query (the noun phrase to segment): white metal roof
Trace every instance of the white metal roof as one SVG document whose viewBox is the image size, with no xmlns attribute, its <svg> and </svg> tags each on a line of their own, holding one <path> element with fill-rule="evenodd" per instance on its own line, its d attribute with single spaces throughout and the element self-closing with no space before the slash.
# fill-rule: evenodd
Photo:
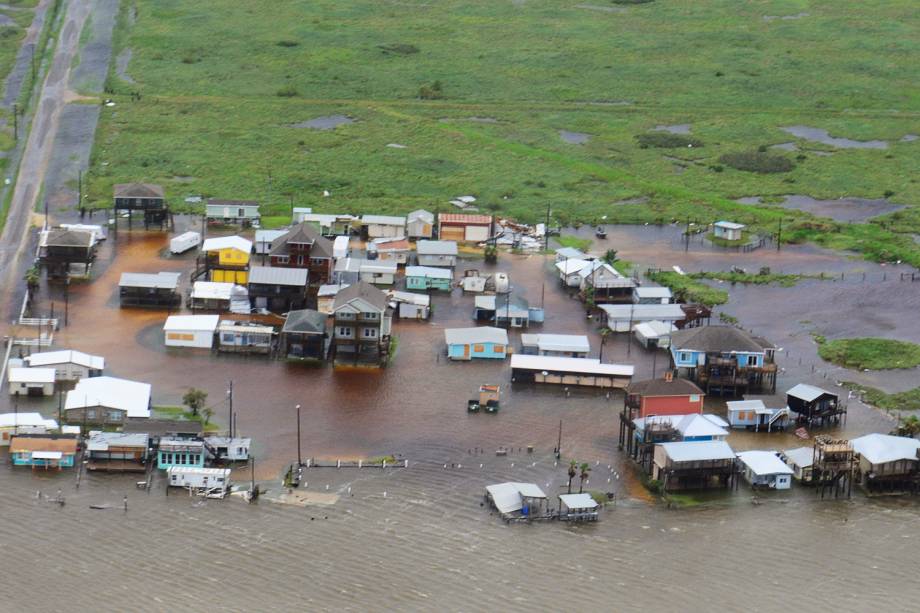
<svg viewBox="0 0 920 613">
<path fill-rule="evenodd" d="M 569 510 L 594 509 L 598 507 L 597 503 L 590 494 L 584 493 L 578 494 L 562 494 L 558 496 L 560 500 Z"/>
<path fill-rule="evenodd" d="M 219 315 L 173 315 L 168 317 L 163 327 L 164 331 L 195 331 L 214 332 L 218 324 L 219 319 Z"/>
<path fill-rule="evenodd" d="M 457 255 L 458 250 L 456 241 L 447 241 L 419 240 L 416 245 L 416 250 L 419 255 Z"/>
<path fill-rule="evenodd" d="M 603 304 L 599 307 L 607 314 L 608 319 L 616 321 L 632 321 L 636 322 L 658 320 L 669 322 L 681 320 L 686 317 L 680 306 L 676 304 Z"/>
<path fill-rule="evenodd" d="M 638 429 L 645 429 L 646 423 L 663 424 L 669 424 L 679 430 L 685 436 L 726 436 L 730 433 L 723 429 L 729 427 L 728 423 L 719 416 L 711 414 L 690 414 L 688 415 L 650 415 L 644 418 L 638 418 L 632 421 Z M 688 418 L 700 418 L 716 429 L 711 429 L 700 421 L 687 419 Z M 680 429 L 683 423 L 684 428 Z"/>
<path fill-rule="evenodd" d="M 240 236 L 226 236 L 222 237 L 209 238 L 205 240 L 201 248 L 203 252 L 217 251 L 228 248 L 233 248 L 246 253 L 250 253 L 252 249 L 252 242 Z"/>
<path fill-rule="evenodd" d="M 727 229 L 742 229 L 746 227 L 744 224 L 734 222 L 724 221 L 719 221 L 712 224 L 715 226 Z"/>
<path fill-rule="evenodd" d="M 407 216 L 407 220 L 410 222 L 417 220 L 423 221 L 427 223 L 434 223 L 434 214 L 430 212 L 423 209 L 419 209 L 411 212 Z"/>
<path fill-rule="evenodd" d="M 269 243 L 282 236 L 288 233 L 289 229 L 268 229 L 266 230 L 257 230 L 255 234 L 255 243 Z"/>
<path fill-rule="evenodd" d="M 42 417 L 40 413 L 34 412 L 28 412 L 24 413 L 8 413 L 0 414 L 0 428 L 17 427 L 36 427 L 43 426 L 52 429 L 57 428 L 58 424 L 55 420 Z"/>
<path fill-rule="evenodd" d="M 13 367 L 8 369 L 8 381 L 11 383 L 25 383 L 23 384 L 37 383 L 46 384 L 55 382 L 55 370 L 52 368 L 33 368 Z"/>
<path fill-rule="evenodd" d="M 556 268 L 566 276 L 580 272 L 584 268 L 588 266 L 590 262 L 586 260 L 574 258 L 570 258 L 556 263 Z"/>
<path fill-rule="evenodd" d="M 388 293 L 391 301 L 398 302 L 403 302 L 423 306 L 430 306 L 430 295 L 412 292 L 398 291 L 392 291 Z"/>
<path fill-rule="evenodd" d="M 371 215 L 364 215 L 361 219 L 362 223 L 366 225 L 382 225 L 405 226 L 406 218 L 397 216 Z"/>
<path fill-rule="evenodd" d="M 336 236 L 333 242 L 333 252 L 336 257 L 343 257 L 347 254 L 349 246 L 350 237 L 342 235 L 344 236 Z"/>
<path fill-rule="evenodd" d="M 737 456 L 755 475 L 762 476 L 769 475 L 794 474 L 794 470 L 781 460 L 774 451 L 754 451 L 746 451 L 738 453 Z"/>
<path fill-rule="evenodd" d="M 672 298 L 672 293 L 670 289 L 666 287 L 640 286 L 636 286 L 633 291 L 636 296 L 640 298 Z"/>
<path fill-rule="evenodd" d="M 181 273 L 176 272 L 140 273 L 123 272 L 120 277 L 119 286 L 124 287 L 138 287 L 162 289 L 176 289 Z"/>
<path fill-rule="evenodd" d="M 230 320 L 226 320 L 219 323 L 216 329 L 221 332 L 243 332 L 253 334 L 266 334 L 270 335 L 274 334 L 274 329 L 272 326 L 255 324 Z"/>
<path fill-rule="evenodd" d="M 492 343 L 507 345 L 508 341 L 507 331 L 503 329 L 494 327 L 475 327 L 471 328 L 453 328 L 444 330 L 447 345 L 461 344 Z"/>
<path fill-rule="evenodd" d="M 875 433 L 854 439 L 851 442 L 855 451 L 872 464 L 882 464 L 899 460 L 917 460 L 917 451 L 920 446 L 920 440 L 877 433 Z"/>
<path fill-rule="evenodd" d="M 317 294 L 318 297 L 323 296 L 334 296 L 340 291 L 348 287 L 348 284 L 326 284 L 319 287 Z"/>
<path fill-rule="evenodd" d="M 590 351 L 590 345 L 588 337 L 583 335 L 546 334 L 541 333 L 537 334 L 521 334 L 522 343 L 526 345 L 536 345 L 542 351 L 552 351 L 575 352 L 586 353 Z"/>
<path fill-rule="evenodd" d="M 490 485 L 485 488 L 490 495 L 497 509 L 502 513 L 509 513 L 521 510 L 523 503 L 523 497 L 536 498 L 546 498 L 546 494 L 536 484 L 530 483 L 505 482 L 500 484 Z"/>
<path fill-rule="evenodd" d="M 228 468 L 205 468 L 193 467 L 171 466 L 167 468 L 167 475 L 177 474 L 182 475 L 222 476 L 220 477 L 228 478 L 232 470 Z"/>
<path fill-rule="evenodd" d="M 586 260 L 588 256 L 582 251 L 576 248 L 570 247 L 563 247 L 555 250 L 555 254 L 558 258 L 560 256 L 567 259 L 571 259 Z"/>
<path fill-rule="evenodd" d="M 108 451 L 110 446 L 141 447 L 146 448 L 149 441 L 149 435 L 145 433 L 98 432 L 96 432 L 87 440 L 87 451 Z"/>
<path fill-rule="evenodd" d="M 392 260 L 360 260 L 360 273 L 396 274 L 398 267 L 397 262 Z"/>
<path fill-rule="evenodd" d="M 728 401 L 726 404 L 728 411 L 737 411 L 741 410 L 745 411 L 749 410 L 753 410 L 757 413 L 767 413 L 771 411 L 765 407 L 763 400 L 755 400 Z"/>
<path fill-rule="evenodd" d="M 151 414 L 149 409 L 151 392 L 151 384 L 106 376 L 80 379 L 75 388 L 67 393 L 65 403 L 65 409 L 100 406 L 125 410 L 128 417 L 148 418 Z"/>
<path fill-rule="evenodd" d="M 725 441 L 690 441 L 686 442 L 673 442 L 660 444 L 669 458 L 675 462 L 684 462 L 733 459 L 736 457 L 734 452 Z"/>
<path fill-rule="evenodd" d="M 619 278 L 623 278 L 623 275 L 609 264 L 601 260 L 590 260 L 587 266 L 581 268 L 578 273 L 581 277 L 587 279 L 589 276 L 596 275 L 598 270 L 605 270 L 613 276 Z"/>
<path fill-rule="evenodd" d="M 298 214 L 311 214 L 312 212 L 312 208 L 310 207 L 294 207 L 293 209 L 293 213 Z"/>
<path fill-rule="evenodd" d="M 71 349 L 65 349 L 61 351 L 44 351 L 40 353 L 35 353 L 25 357 L 25 361 L 32 367 L 39 366 L 50 366 L 53 364 L 74 364 L 97 370 L 102 370 L 105 366 L 105 358 L 97 355 L 92 355 Z"/>
<path fill-rule="evenodd" d="M 633 325 L 633 331 L 648 339 L 657 339 L 669 335 L 677 330 L 676 326 L 670 323 L 666 323 L 658 320 L 653 320 Z"/>
<path fill-rule="evenodd" d="M 729 435 L 728 431 L 712 422 L 701 414 L 691 414 L 685 416 L 677 422 L 676 429 L 681 433 L 684 438 L 713 437 L 724 437 Z"/>
<path fill-rule="evenodd" d="M 280 285 L 298 287 L 306 287 L 308 283 L 308 277 L 309 273 L 308 269 L 280 267 L 252 266 L 249 271 L 248 282 L 257 284 Z"/>
<path fill-rule="evenodd" d="M 803 468 L 807 468 L 812 466 L 814 461 L 814 451 L 813 447 L 801 447 L 793 449 L 785 450 L 782 453 L 796 466 Z"/>
<path fill-rule="evenodd" d="M 511 360 L 511 368 L 515 368 L 538 371 L 566 372 L 593 375 L 604 375 L 633 377 L 634 372 L 634 366 L 602 363 L 597 359 L 591 358 L 579 358 L 514 354 Z"/>
<path fill-rule="evenodd" d="M 809 402 L 814 400 L 824 394 L 831 394 L 833 393 L 815 386 L 800 383 L 787 391 L 787 395 Z"/>
<path fill-rule="evenodd" d="M 424 277 L 429 278 L 452 279 L 453 277 L 452 272 L 446 268 L 442 268 L 422 266 L 407 266 L 405 273 L 407 277 Z"/>
<path fill-rule="evenodd" d="M 232 283 L 201 281 L 196 281 L 193 286 L 191 297 L 197 299 L 209 299 L 230 300 L 234 284 Z"/>
</svg>

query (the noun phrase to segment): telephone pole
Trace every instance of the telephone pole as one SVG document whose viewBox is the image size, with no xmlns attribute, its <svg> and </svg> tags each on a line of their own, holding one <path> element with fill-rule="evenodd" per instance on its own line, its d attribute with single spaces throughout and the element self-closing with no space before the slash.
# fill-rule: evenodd
<svg viewBox="0 0 920 613">
<path fill-rule="evenodd" d="M 780 217 L 779 222 L 777 236 L 777 243 L 776 247 L 778 252 L 781 250 L 782 230 L 782 217 Z"/>
<path fill-rule="evenodd" d="M 230 438 L 233 438 L 233 382 L 231 379 L 229 382 L 228 398 L 229 402 L 229 417 L 228 426 Z"/>
<path fill-rule="evenodd" d="M 297 427 L 297 448 L 298 468 L 303 465 L 302 461 L 301 448 L 301 428 L 300 413 L 301 405 L 297 403 L 296 407 Z"/>
</svg>

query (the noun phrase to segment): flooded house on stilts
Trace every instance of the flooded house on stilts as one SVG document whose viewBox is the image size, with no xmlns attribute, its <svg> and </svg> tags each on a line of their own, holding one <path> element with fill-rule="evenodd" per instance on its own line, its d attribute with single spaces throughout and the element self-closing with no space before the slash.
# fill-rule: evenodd
<svg viewBox="0 0 920 613">
<path fill-rule="evenodd" d="M 797 424 L 812 427 L 823 427 L 828 425 L 840 423 L 841 419 L 845 420 L 847 409 L 846 405 L 840 403 L 838 395 L 818 387 L 806 384 L 798 384 L 786 392 L 787 406 L 795 419 Z"/>
<path fill-rule="evenodd" d="M 874 433 L 852 440 L 853 449 L 858 455 L 858 482 L 867 493 L 909 493 L 916 494 L 920 488 L 920 440 L 904 437 Z"/>
<path fill-rule="evenodd" d="M 711 325 L 680 330 L 672 334 L 670 349 L 673 366 L 684 376 L 697 383 L 708 395 L 736 396 L 759 391 L 775 392 L 777 367 L 774 361 L 775 346 L 762 338 L 756 337 L 736 327 L 721 325 Z"/>
<path fill-rule="evenodd" d="M 736 454 L 725 441 L 710 441 L 669 442 L 655 445 L 651 478 L 659 482 L 662 491 L 672 491 L 688 489 L 701 489 L 717 487 L 728 488 L 734 486 L 736 474 Z"/>
<path fill-rule="evenodd" d="M 835 498 L 845 491 L 847 498 L 851 496 L 853 482 L 859 465 L 854 446 L 851 441 L 843 439 L 835 439 L 826 435 L 820 435 L 815 438 L 810 474 L 810 482 L 816 486 L 823 499 L 826 492 L 832 492 Z"/>
<path fill-rule="evenodd" d="M 145 231 L 152 225 L 156 225 L 162 230 L 165 225 L 172 225 L 172 219 L 162 186 L 154 184 L 136 183 L 114 185 L 113 206 L 116 222 L 113 227 L 117 236 L 119 214 L 123 212 L 127 213 L 128 228 L 131 229 L 133 216 L 136 211 L 142 212 Z"/>
</svg>

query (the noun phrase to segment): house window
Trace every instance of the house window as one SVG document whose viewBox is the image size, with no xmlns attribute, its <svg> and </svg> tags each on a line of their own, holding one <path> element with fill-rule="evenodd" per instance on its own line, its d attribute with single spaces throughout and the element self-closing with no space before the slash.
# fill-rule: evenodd
<svg viewBox="0 0 920 613">
<path fill-rule="evenodd" d="M 363 336 L 366 338 L 377 338 L 378 329 L 374 328 L 366 327 L 363 330 Z"/>
<path fill-rule="evenodd" d="M 86 415 L 87 419 L 95 419 L 96 415 L 96 411 L 93 409 L 88 409 L 90 410 L 86 410 Z"/>
<path fill-rule="evenodd" d="M 477 344 L 473 346 L 473 352 L 476 353 L 481 353 L 485 351 L 485 348 L 483 344 Z"/>
<path fill-rule="evenodd" d="M 348 327 L 342 326 L 340 326 L 338 330 L 338 336 L 343 337 L 351 337 L 352 335 L 352 329 Z"/>
<path fill-rule="evenodd" d="M 365 319 L 372 320 L 376 320 L 378 317 L 378 313 L 370 312 L 365 312 L 367 313 L 362 313 L 362 317 Z"/>
<path fill-rule="evenodd" d="M 353 320 L 355 316 L 354 313 L 346 312 L 341 312 L 336 314 L 337 319 L 348 320 Z"/>
<path fill-rule="evenodd" d="M 234 334 L 232 333 L 224 333 L 222 336 L 222 340 L 224 343 L 228 343 L 232 344 L 234 341 Z"/>
<path fill-rule="evenodd" d="M 690 361 L 690 354 L 685 352 L 681 352 L 679 355 L 679 361 L 682 362 L 686 362 Z"/>
<path fill-rule="evenodd" d="M 751 355 L 747 356 L 747 365 L 750 366 L 756 366 L 757 364 L 757 356 L 755 355 Z"/>
<path fill-rule="evenodd" d="M 505 353 L 505 347 L 502 345 L 494 345 L 493 349 L 495 353 Z"/>
</svg>

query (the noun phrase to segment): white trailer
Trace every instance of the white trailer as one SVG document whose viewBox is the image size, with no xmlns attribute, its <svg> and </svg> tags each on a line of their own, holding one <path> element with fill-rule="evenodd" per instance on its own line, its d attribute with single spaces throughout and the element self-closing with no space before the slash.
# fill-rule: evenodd
<svg viewBox="0 0 920 613">
<path fill-rule="evenodd" d="M 197 247 L 201 244 L 201 236 L 199 232 L 189 231 L 175 237 L 170 240 L 170 252 L 173 254 L 180 254 Z"/>
<path fill-rule="evenodd" d="M 164 325 L 165 346 L 182 347 L 211 348 L 219 321 L 219 315 L 174 315 L 168 317 Z"/>
<path fill-rule="evenodd" d="M 167 469 L 168 487 L 179 487 L 187 489 L 191 492 L 202 494 L 211 497 L 224 497 L 230 488 L 230 478 L 231 468 L 205 468 L 172 466 Z"/>
</svg>

